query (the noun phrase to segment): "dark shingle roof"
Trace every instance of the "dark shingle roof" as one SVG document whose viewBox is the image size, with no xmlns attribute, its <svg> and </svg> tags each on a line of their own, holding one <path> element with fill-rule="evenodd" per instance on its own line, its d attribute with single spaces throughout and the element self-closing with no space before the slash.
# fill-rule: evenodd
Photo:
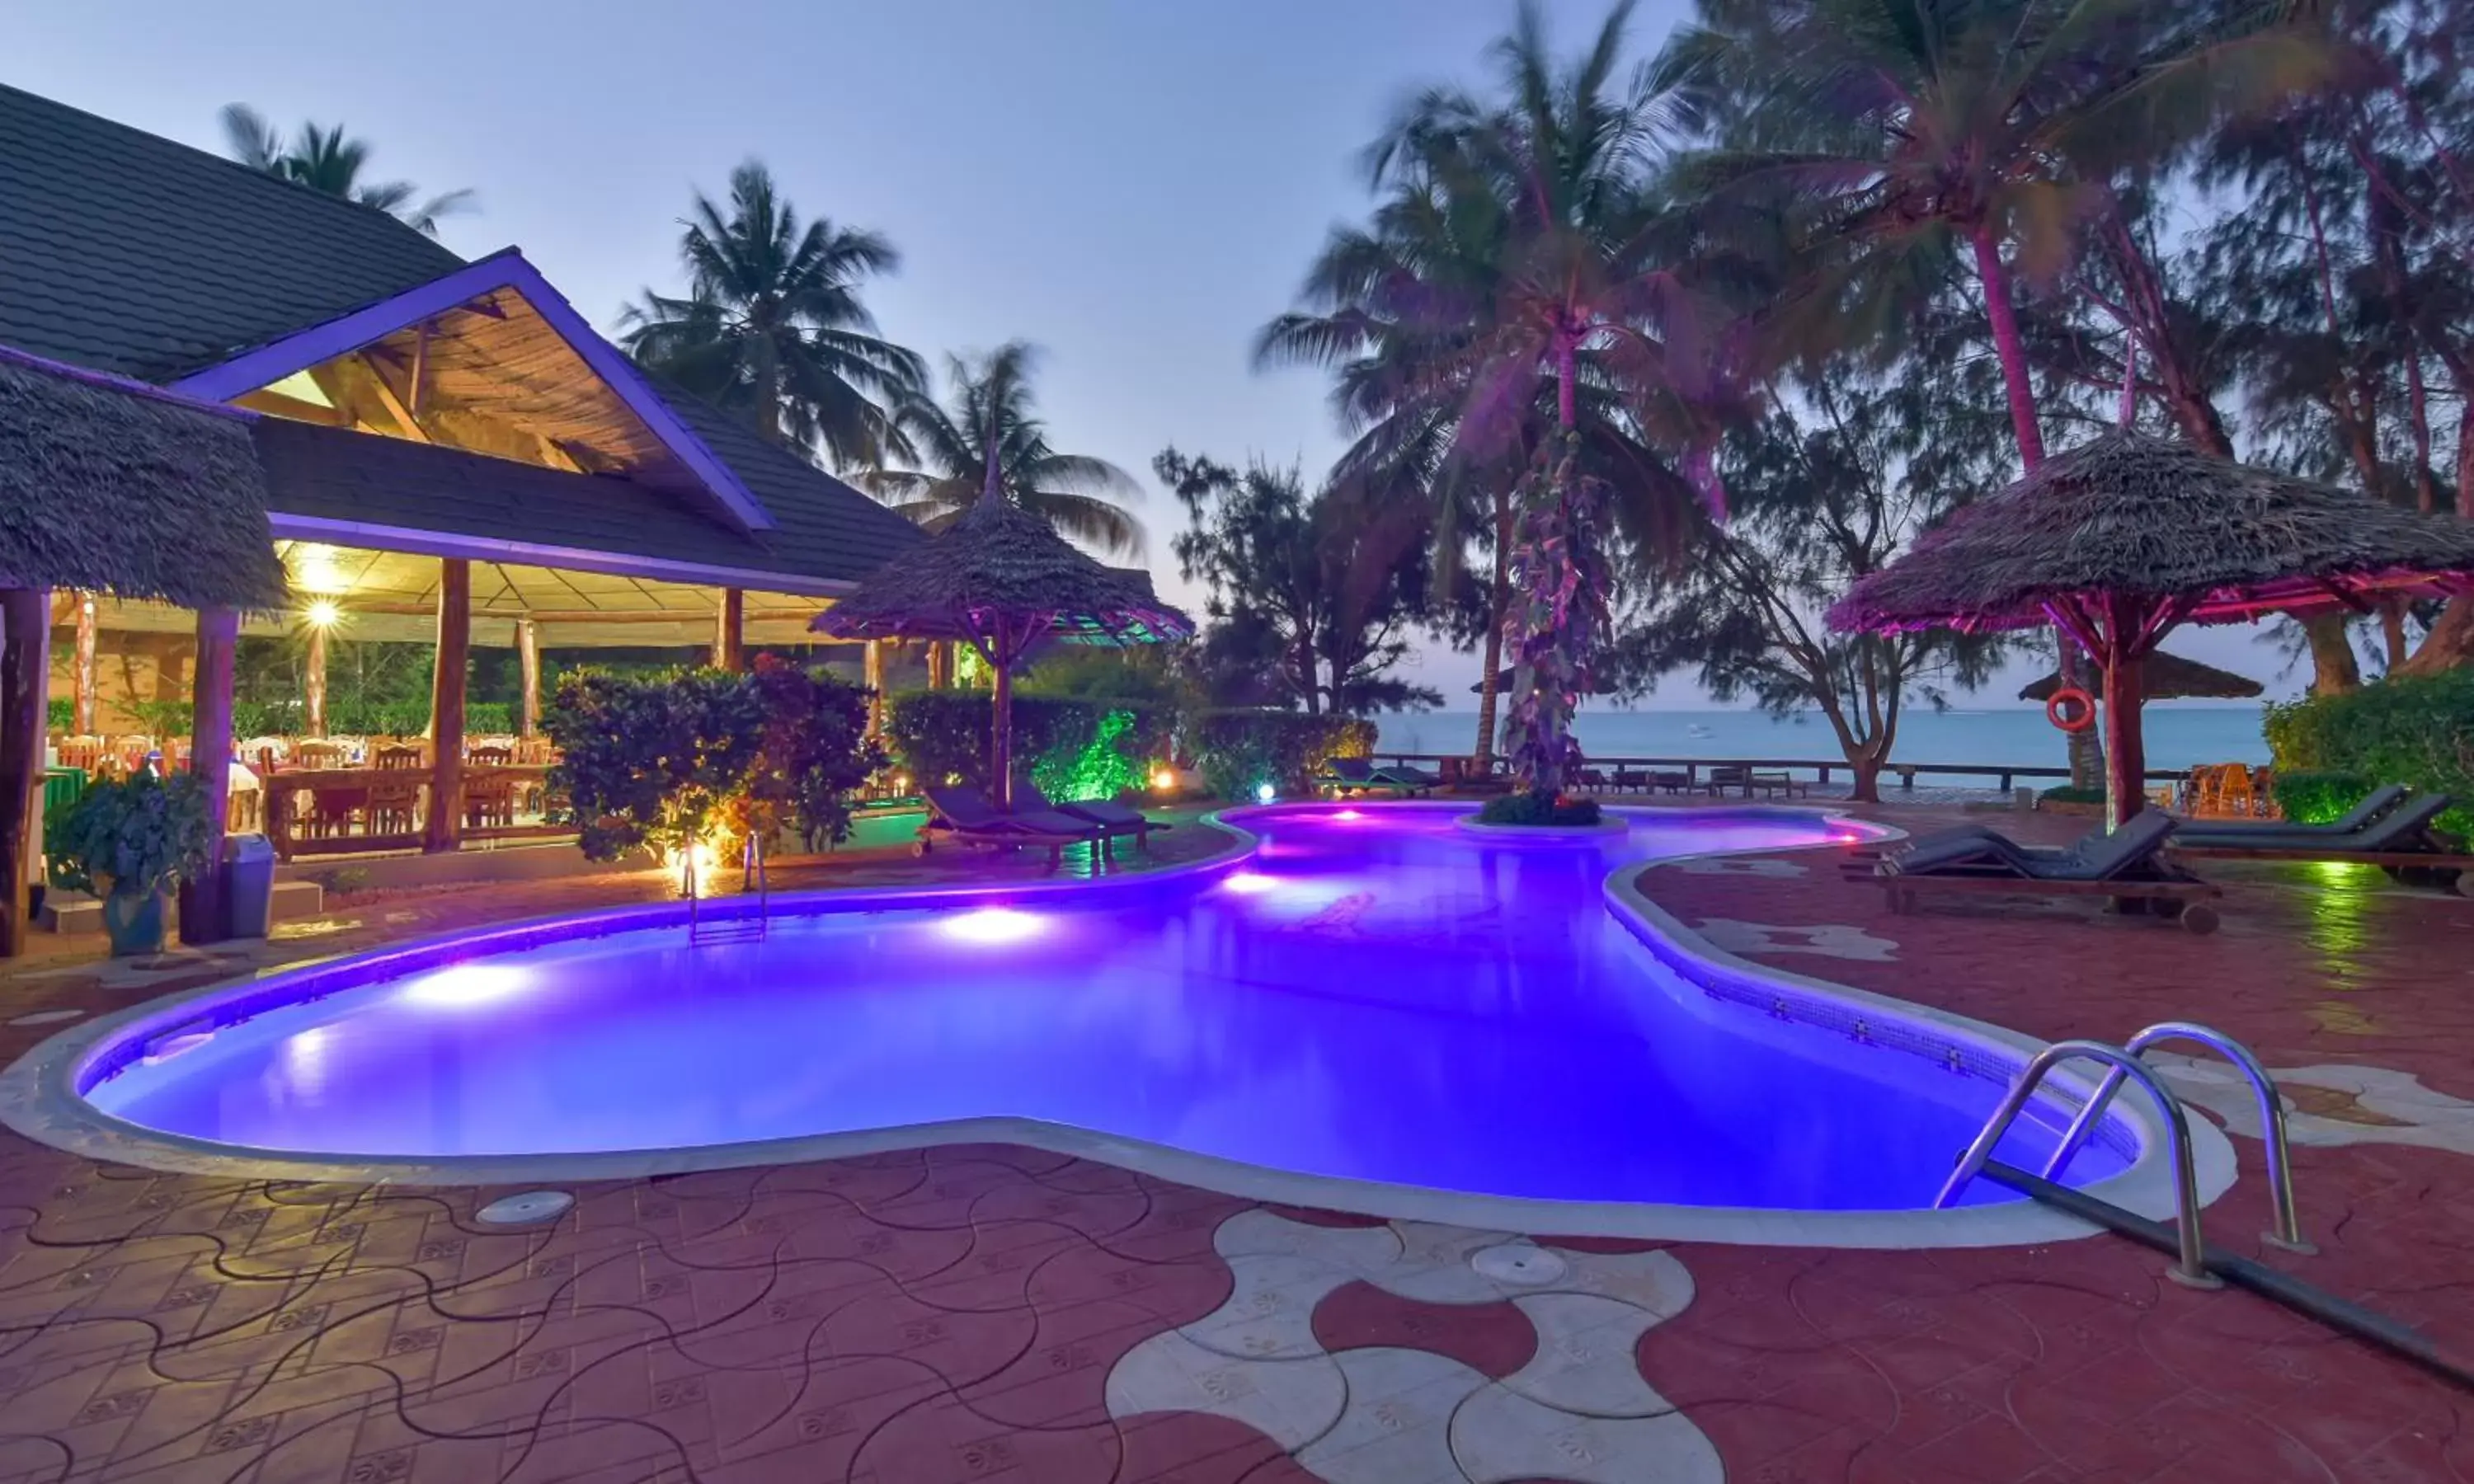
<svg viewBox="0 0 2474 1484">
<path fill-rule="evenodd" d="M 752 572 L 849 583 L 870 571 L 883 560 L 865 531 L 849 542 L 852 521 L 784 518 L 781 528 L 750 536 L 698 513 L 672 496 L 618 476 L 570 473 L 457 449 L 264 417 L 253 426 L 257 459 L 264 471 L 267 509 L 275 517 L 301 516 Z M 917 537 L 906 521 L 845 488 L 845 494 L 894 522 L 910 540 Z M 802 515 L 812 515 L 819 502 L 808 497 L 784 502 Z M 807 468 L 807 481 L 838 484 Z"/>
<path fill-rule="evenodd" d="M 162 382 L 438 278 L 464 266 L 454 253 L 394 218 L 14 88 L 0 84 L 0 343 L 77 365 Z M 872 499 L 752 433 L 698 398 L 663 386 L 658 393 L 768 510 L 779 529 L 752 537 L 730 531 L 651 490 L 620 480 L 579 476 L 364 434 L 266 422 L 258 439 L 278 512 L 772 570 L 837 582 L 858 578 L 919 539 L 917 529 Z"/>
<path fill-rule="evenodd" d="M 456 254 L 383 212 L 317 192 L 6 85 L 0 85 L 0 342 L 69 363 L 161 381 L 219 361 L 226 355 L 412 287 L 461 266 Z"/>
</svg>

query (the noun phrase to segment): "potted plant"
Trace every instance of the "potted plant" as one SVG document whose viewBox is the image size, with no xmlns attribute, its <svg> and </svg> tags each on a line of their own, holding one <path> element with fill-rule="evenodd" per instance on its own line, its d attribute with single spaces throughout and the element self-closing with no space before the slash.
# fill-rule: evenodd
<svg viewBox="0 0 2474 1484">
<path fill-rule="evenodd" d="M 142 771 L 125 780 L 99 782 L 47 819 L 44 838 L 54 886 L 90 892 L 99 898 L 115 958 L 161 952 L 167 930 L 166 911 L 172 887 L 206 869 L 210 826 L 206 790 L 187 773 L 168 779 Z"/>
</svg>

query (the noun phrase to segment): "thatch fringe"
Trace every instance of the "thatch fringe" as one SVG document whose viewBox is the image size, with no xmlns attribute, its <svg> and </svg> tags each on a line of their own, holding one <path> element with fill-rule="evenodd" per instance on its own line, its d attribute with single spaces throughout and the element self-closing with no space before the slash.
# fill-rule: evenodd
<svg viewBox="0 0 2474 1484">
<path fill-rule="evenodd" d="M 2259 609 L 2327 607 L 2341 590 L 2352 595 L 2474 575 L 2474 522 L 2422 515 L 2345 490 L 2209 456 L 2186 444 L 2116 429 L 2053 459 L 1996 495 L 1960 510 L 1891 565 L 1857 582 L 1828 616 L 1841 630 L 1881 630 L 1946 625 L 1985 631 L 2038 623 L 2047 600 L 2097 591 L 2194 602 L 2195 621 L 2252 617 Z"/>
<path fill-rule="evenodd" d="M 0 348 L 0 586 L 98 590 L 124 597 L 159 599 L 185 608 L 274 608 L 284 602 L 285 582 L 264 514 L 262 481 L 246 420 L 177 396 Z"/>
<path fill-rule="evenodd" d="M 2147 655 L 2142 667 L 2142 694 L 2146 700 L 2195 699 L 2250 699 L 2262 695 L 2265 687 L 2257 681 L 2198 661 L 2159 650 Z M 2061 688 L 2061 676 L 2055 671 L 2021 689 L 2020 700 L 2046 702 Z"/>
<path fill-rule="evenodd" d="M 1106 566 L 1070 545 L 1040 516 L 1008 501 L 982 499 L 934 538 L 891 559 L 814 621 L 816 631 L 842 638 L 970 638 L 987 635 L 995 625 L 1037 624 L 1066 639 L 1093 643 L 1139 643 L 1185 636 L 1193 632 L 1192 620 L 1155 596 L 1146 573 Z"/>
</svg>

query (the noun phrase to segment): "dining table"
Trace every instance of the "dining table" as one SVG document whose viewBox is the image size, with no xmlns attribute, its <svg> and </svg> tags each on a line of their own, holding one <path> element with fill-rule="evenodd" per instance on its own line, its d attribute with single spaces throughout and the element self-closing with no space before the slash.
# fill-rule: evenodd
<svg viewBox="0 0 2474 1484">
<path fill-rule="evenodd" d="M 386 768 L 364 764 L 279 768 L 261 773 L 266 795 L 266 831 L 279 857 L 420 848 L 424 843 L 421 820 L 426 816 L 429 770 Z M 510 781 L 519 792 L 546 790 L 552 765 L 546 763 L 466 764 L 461 775 L 467 800 L 488 785 Z M 374 793 L 388 785 L 412 785 L 422 802 L 420 813 L 407 813 L 410 828 L 373 830 L 366 812 Z M 306 834 L 304 798 L 312 810 L 318 799 L 327 799 L 339 814 L 361 814 L 360 826 L 330 834 Z M 570 827 L 545 823 L 511 825 L 466 827 L 463 836 L 474 841 L 548 836 L 570 832 Z"/>
</svg>

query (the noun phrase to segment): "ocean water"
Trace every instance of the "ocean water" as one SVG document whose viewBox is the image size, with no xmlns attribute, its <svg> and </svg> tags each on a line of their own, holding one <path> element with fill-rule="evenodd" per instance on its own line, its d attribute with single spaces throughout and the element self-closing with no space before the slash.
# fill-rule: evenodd
<svg viewBox="0 0 2474 1484">
<path fill-rule="evenodd" d="M 1842 761 L 1834 732 L 1819 711 L 1780 718 L 1757 711 L 1646 707 L 1635 710 L 1583 709 L 1573 729 L 1587 754 L 1601 757 L 1755 758 Z M 2060 767 L 2068 763 L 2063 733 L 2050 725 L 2040 706 L 1911 711 L 1903 714 L 1892 760 L 1920 763 L 1977 763 Z M 2205 763 L 2267 764 L 2270 758 L 2262 731 L 2262 708 L 2255 704 L 2160 703 L 2143 709 L 2147 760 L 2150 769 L 2178 769 Z M 1385 714 L 1380 720 L 1380 749 L 1441 754 L 1466 753 L 1475 742 L 1476 712 L 1471 710 Z"/>
</svg>

